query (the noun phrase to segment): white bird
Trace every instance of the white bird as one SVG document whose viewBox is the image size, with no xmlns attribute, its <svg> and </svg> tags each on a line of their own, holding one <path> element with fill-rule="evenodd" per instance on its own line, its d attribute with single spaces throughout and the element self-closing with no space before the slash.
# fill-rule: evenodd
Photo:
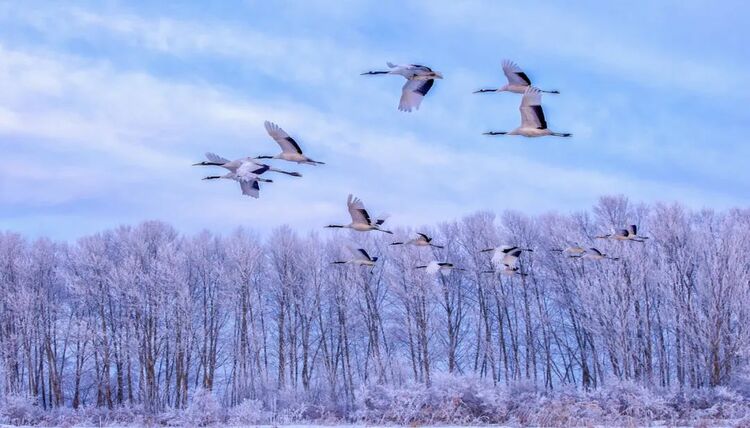
<svg viewBox="0 0 750 428">
<path fill-rule="evenodd" d="M 259 175 L 268 170 L 268 165 L 258 169 L 256 164 L 249 162 L 245 162 L 234 172 L 230 172 L 224 175 L 208 176 L 203 179 L 205 180 L 218 179 L 231 179 L 239 182 L 243 194 L 258 199 L 260 188 L 259 181 L 270 183 L 274 181 L 262 178 Z"/>
<path fill-rule="evenodd" d="M 566 247 L 568 248 L 562 249 L 552 249 L 551 251 L 555 252 L 566 253 L 571 257 L 576 258 L 581 257 L 586 251 L 586 249 L 576 244 L 577 245 Z"/>
<path fill-rule="evenodd" d="M 611 257 L 597 249 L 592 247 L 593 248 L 589 248 L 584 254 L 583 257 L 588 258 L 594 260 L 600 260 L 604 259 L 613 260 L 619 260 L 619 258 L 615 257 Z"/>
<path fill-rule="evenodd" d="M 493 266 L 498 266 L 503 265 L 507 267 L 513 267 L 517 265 L 518 259 L 523 251 L 532 252 L 534 251 L 529 248 L 523 248 L 516 246 L 505 245 L 495 248 L 490 248 L 479 251 L 482 252 L 493 252 L 492 260 Z"/>
<path fill-rule="evenodd" d="M 328 225 L 327 228 L 347 228 L 362 232 L 376 230 L 386 233 L 391 234 L 394 233 L 380 228 L 385 221 L 385 218 L 378 218 L 373 221 L 359 198 L 355 198 L 350 194 L 347 200 L 347 205 L 352 221 L 349 225 Z"/>
<path fill-rule="evenodd" d="M 400 100 L 398 110 L 403 111 L 410 112 L 414 109 L 418 110 L 423 98 L 433 86 L 435 79 L 443 79 L 442 74 L 434 71 L 430 68 L 425 66 L 415 64 L 407 65 L 396 65 L 389 62 L 387 64 L 391 70 L 385 71 L 370 71 L 361 74 L 364 75 L 370 75 L 387 74 L 400 75 L 407 79 L 407 81 L 402 88 L 402 94 Z"/>
<path fill-rule="evenodd" d="M 372 257 L 368 254 L 366 250 L 360 248 L 355 250 L 351 249 L 352 253 L 354 254 L 355 258 L 345 261 L 335 261 L 331 264 L 352 264 L 360 266 L 374 267 L 379 257 Z"/>
<path fill-rule="evenodd" d="M 271 137 L 278 143 L 282 150 L 281 153 L 273 156 L 267 155 L 259 156 L 254 159 L 280 159 L 292 162 L 314 165 L 324 164 L 324 162 L 315 161 L 304 155 L 298 143 L 281 128 L 274 123 L 265 120 L 264 125 L 266 130 Z"/>
<path fill-rule="evenodd" d="M 502 269 L 498 270 L 493 270 L 481 271 L 484 273 L 499 274 L 509 276 L 517 275 L 522 276 L 528 276 L 527 272 L 523 274 L 518 266 L 510 266 L 504 265 Z"/>
<path fill-rule="evenodd" d="M 527 88 L 532 85 L 531 81 L 529 78 L 516 63 L 509 60 L 504 60 L 502 63 L 502 69 L 507 79 L 508 83 L 501 87 L 496 89 L 492 88 L 486 89 L 481 89 L 474 92 L 475 93 L 492 92 L 511 92 L 520 94 L 524 94 Z M 559 94 L 559 91 L 555 90 L 552 91 L 540 90 L 542 92 L 554 94 Z"/>
<path fill-rule="evenodd" d="M 416 266 L 415 269 L 425 269 L 425 273 L 434 274 L 438 272 L 444 273 L 448 273 L 453 270 L 463 271 L 465 269 L 457 268 L 451 263 L 447 262 L 439 262 L 434 260 L 425 265 Z"/>
<path fill-rule="evenodd" d="M 417 237 L 403 242 L 393 242 L 389 245 L 412 245 L 420 247 L 424 247 L 429 246 L 441 249 L 445 247 L 438 245 L 432 243 L 432 238 L 425 234 L 417 232 Z"/>
<path fill-rule="evenodd" d="M 493 131 L 484 133 L 484 135 L 521 135 L 527 137 L 537 137 L 549 135 L 563 137 L 569 137 L 573 134 L 567 133 L 559 133 L 550 131 L 547 127 L 547 124 L 541 104 L 541 93 L 538 88 L 528 87 L 524 93 L 521 104 L 519 109 L 521 114 L 521 126 L 509 132 Z"/>
<path fill-rule="evenodd" d="M 194 164 L 192 166 L 217 166 L 222 167 L 236 174 L 240 168 L 244 166 L 248 171 L 258 175 L 268 171 L 286 174 L 297 177 L 303 177 L 299 172 L 291 172 L 277 169 L 265 164 L 256 163 L 253 158 L 248 157 L 234 160 L 231 161 L 227 159 L 210 152 L 204 154 L 208 160 Z"/>
<path fill-rule="evenodd" d="M 643 243 L 649 237 L 638 236 L 637 231 L 637 226 L 633 224 L 634 225 L 629 225 L 627 229 L 613 229 L 612 233 L 598 236 L 595 237 L 598 239 L 611 239 L 621 241 L 631 241 Z"/>
</svg>

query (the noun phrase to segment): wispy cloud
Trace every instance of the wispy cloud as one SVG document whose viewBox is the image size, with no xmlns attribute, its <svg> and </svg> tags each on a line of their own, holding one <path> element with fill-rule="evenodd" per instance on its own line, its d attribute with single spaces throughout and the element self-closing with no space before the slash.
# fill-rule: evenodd
<svg viewBox="0 0 750 428">
<path fill-rule="evenodd" d="M 487 139 L 478 134 L 487 126 L 514 126 L 518 119 L 516 96 L 473 98 L 470 92 L 485 76 L 453 58 L 440 58 L 449 78 L 438 83 L 419 113 L 408 115 L 395 111 L 401 80 L 392 77 L 365 79 L 358 72 L 405 54 L 375 38 L 366 45 L 321 34 L 310 37 L 291 31 L 271 31 L 231 24 L 216 26 L 215 17 L 203 20 L 140 15 L 132 10 L 50 6 L 31 10 L 6 6 L 7 17 L 34 30 L 25 36 L 0 38 L 0 145 L 14 166 L 0 170 L 0 197 L 5 225 L 32 232 L 42 223 L 77 224 L 56 233 L 69 237 L 105 226 L 157 217 L 184 228 L 229 230 L 242 223 L 268 229 L 283 222 L 310 229 L 345 216 L 344 201 L 348 192 L 360 194 L 376 211 L 389 211 L 394 224 L 431 223 L 482 209 L 512 208 L 533 211 L 578 209 L 606 193 L 624 193 L 643 200 L 663 199 L 665 195 L 697 205 L 735 203 L 743 197 L 733 190 L 662 175 L 634 144 L 662 145 L 663 133 L 683 119 L 677 112 L 635 136 L 612 126 L 620 107 L 591 104 L 603 95 L 572 91 L 549 102 L 549 121 L 576 134 L 574 141 Z M 537 27 L 553 33 L 565 31 L 562 20 L 576 28 L 560 39 L 561 49 L 543 46 L 546 39 L 512 20 L 523 18 L 519 8 L 500 12 L 489 5 L 481 18 L 470 3 L 423 10 L 433 23 L 424 26 L 430 38 L 442 38 L 441 26 L 454 31 L 519 40 L 524 49 L 599 65 L 602 73 L 643 76 L 648 65 L 633 58 L 640 45 L 609 39 L 584 44 L 600 27 L 580 24 L 573 16 L 541 11 Z M 298 139 L 312 156 L 328 162 L 324 168 L 299 167 L 305 177 L 300 180 L 283 177 L 264 187 L 259 202 L 240 196 L 236 183 L 200 181 L 208 171 L 188 166 L 209 150 L 231 158 L 276 151 L 261 124 L 266 119 L 278 122 Z M 708 183 L 728 173 L 699 161 L 712 158 L 711 152 L 687 146 L 678 161 Z M 663 147 L 646 147 L 656 159 L 672 159 L 679 146 L 671 142 Z M 696 77 L 666 82 L 664 76 L 649 84 L 685 87 Z M 674 66 L 679 61 L 646 48 L 643 54 Z M 332 19 L 362 22 L 362 9 Z M 698 69 L 701 79 L 713 77 L 717 64 Z M 603 51 L 619 48 L 627 50 L 621 58 Z M 487 19 L 503 21 L 502 27 L 483 24 Z M 638 116 L 628 118 L 628 126 L 638 126 Z M 170 58 L 178 61 L 179 70 L 172 72 Z M 285 16 L 274 16 L 283 30 Z M 231 67 L 243 75 L 232 80 Z M 715 153 L 715 163 L 725 159 Z"/>
</svg>

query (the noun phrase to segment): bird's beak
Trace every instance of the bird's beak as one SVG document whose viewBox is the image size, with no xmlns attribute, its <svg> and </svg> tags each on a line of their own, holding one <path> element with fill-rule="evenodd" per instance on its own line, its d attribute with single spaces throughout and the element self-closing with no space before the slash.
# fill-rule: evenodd
<svg viewBox="0 0 750 428">
<path fill-rule="evenodd" d="M 435 78 L 439 79 L 443 79 L 443 75 L 439 72 L 435 72 Z"/>
</svg>

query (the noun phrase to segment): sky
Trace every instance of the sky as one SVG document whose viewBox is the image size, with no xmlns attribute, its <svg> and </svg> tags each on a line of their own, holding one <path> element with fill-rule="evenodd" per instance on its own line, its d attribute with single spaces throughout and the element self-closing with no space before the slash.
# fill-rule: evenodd
<svg viewBox="0 0 750 428">
<path fill-rule="evenodd" d="M 348 193 L 360 196 L 372 213 L 388 213 L 390 227 L 429 224 L 451 220 L 476 211 L 571 212 L 589 208 L 602 195 L 622 194 L 637 202 L 677 201 L 694 208 L 746 207 L 750 201 L 749 88 L 750 57 L 747 53 L 749 4 L 743 1 L 521 1 L 338 1 L 334 0 L 190 2 L 112 1 L 0 1 L 0 230 L 67 240 L 121 225 L 161 219 L 187 234 L 205 229 L 223 233 L 239 226 L 264 231 L 286 223 L 302 231 L 348 220 L 345 204 Z M 229 158 L 278 153 L 278 146 L 264 133 L 263 120 L 275 121 L 295 138 L 310 157 L 327 163 L 320 167 L 274 161 L 274 166 L 300 171 L 304 178 L 278 176 L 262 188 L 260 200 L 243 196 L 236 182 L 200 179 L 221 171 L 193 166 L 208 150 Z M 550 129 L 575 134 L 572 138 L 487 137 L 481 132 L 514 129 L 520 122 L 518 94 L 471 94 L 475 89 L 502 85 L 501 60 L 515 60 L 541 89 L 558 89 L 561 95 L 545 95 L 542 100 Z M 403 77 L 359 75 L 364 71 L 383 69 L 386 62 L 426 64 L 443 74 L 415 113 L 397 111 Z"/>
</svg>

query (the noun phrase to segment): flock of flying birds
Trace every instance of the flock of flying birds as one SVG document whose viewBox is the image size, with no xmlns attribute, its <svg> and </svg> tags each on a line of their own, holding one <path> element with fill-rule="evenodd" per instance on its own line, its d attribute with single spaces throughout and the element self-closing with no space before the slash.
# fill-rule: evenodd
<svg viewBox="0 0 750 428">
<path fill-rule="evenodd" d="M 267 121 L 263 124 L 268 134 L 281 147 L 281 153 L 274 155 L 264 155 L 230 160 L 209 152 L 205 155 L 207 159 L 193 166 L 216 166 L 229 170 L 227 174 L 206 176 L 203 180 L 227 179 L 239 182 L 243 195 L 259 198 L 260 182 L 272 184 L 273 180 L 262 177 L 266 172 L 275 172 L 301 178 L 300 173 L 275 168 L 258 161 L 278 159 L 299 164 L 321 165 L 325 162 L 315 161 L 304 154 L 299 144 L 291 136 L 275 123 Z M 498 88 L 481 89 L 473 93 L 508 92 L 523 94 L 519 110 L 521 114 L 521 125 L 512 131 L 486 131 L 483 135 L 520 135 L 526 137 L 557 136 L 570 137 L 571 133 L 560 133 L 549 130 L 541 104 L 542 93 L 559 94 L 557 90 L 542 90 L 532 85 L 531 80 L 516 63 L 506 60 L 501 64 L 508 83 Z M 361 75 L 377 75 L 386 74 L 403 76 L 407 82 L 403 85 L 398 110 L 408 112 L 418 110 L 423 99 L 433 86 L 436 80 L 443 78 L 442 74 L 422 65 L 397 65 L 387 62 L 389 70 L 365 72 Z M 349 194 L 347 206 L 351 222 L 345 225 L 331 224 L 326 228 L 346 228 L 360 232 L 377 231 L 392 234 L 393 232 L 382 228 L 388 216 L 372 218 L 361 200 Z M 492 270 L 482 271 L 485 273 L 526 276 L 519 268 L 519 259 L 524 252 L 533 252 L 532 248 L 504 245 L 499 247 L 484 249 L 483 253 L 492 253 Z M 585 258 L 595 260 L 619 260 L 593 248 L 583 248 L 577 244 L 564 249 L 553 249 L 553 251 L 565 254 L 572 258 Z M 371 257 L 364 248 L 350 249 L 352 255 L 351 259 L 331 262 L 335 264 L 350 264 L 374 268 L 379 257 Z M 635 225 L 631 225 L 626 229 L 613 230 L 610 234 L 598 236 L 596 238 L 644 243 L 647 237 L 639 236 Z M 429 273 L 447 273 L 453 270 L 464 270 L 447 261 L 433 260 L 426 264 L 414 267 Z M 413 239 L 391 243 L 392 246 L 402 245 L 442 249 L 443 246 L 434 244 L 430 236 L 418 232 Z"/>
</svg>

